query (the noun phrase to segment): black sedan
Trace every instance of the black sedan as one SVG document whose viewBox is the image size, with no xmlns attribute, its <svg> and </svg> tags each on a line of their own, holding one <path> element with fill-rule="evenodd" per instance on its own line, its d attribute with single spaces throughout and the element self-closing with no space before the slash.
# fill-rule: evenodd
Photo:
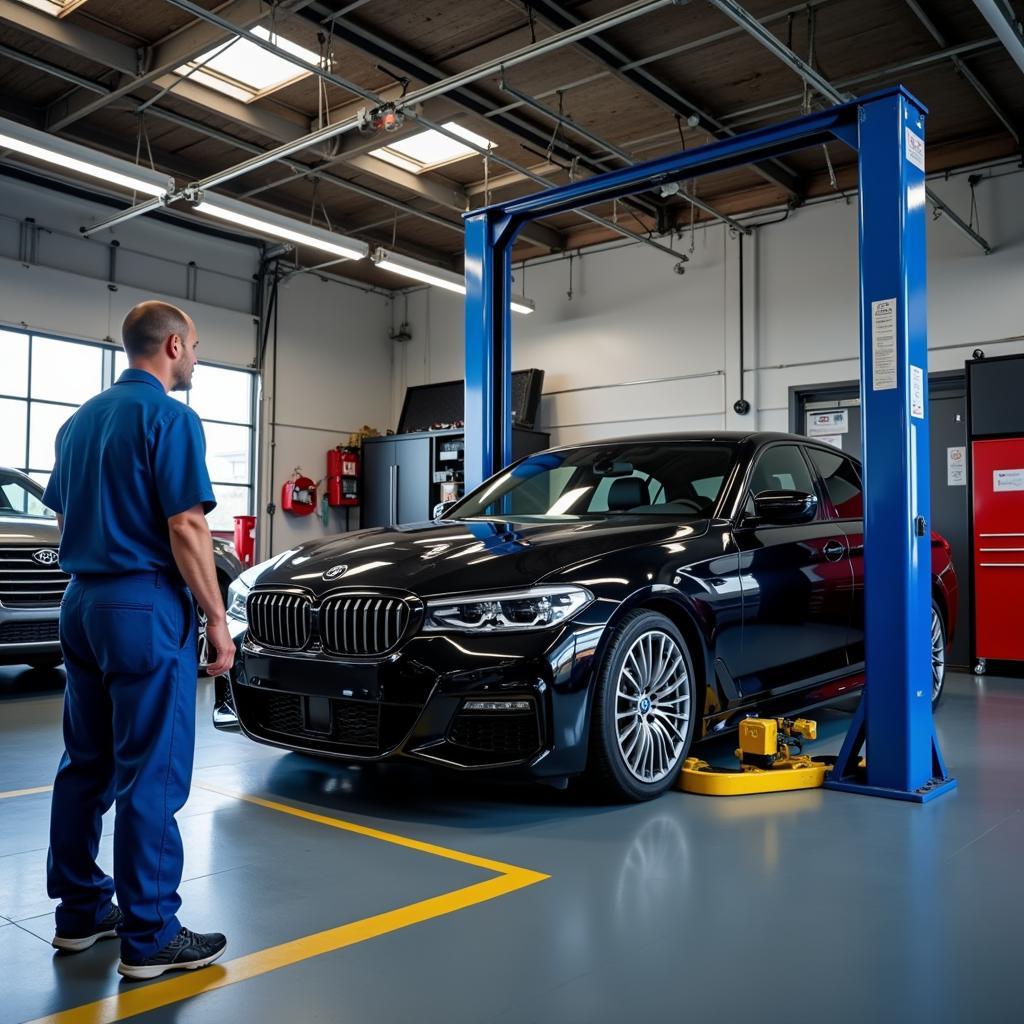
<svg viewBox="0 0 1024 1024">
<path fill-rule="evenodd" d="M 528 456 L 477 488 L 431 523 L 353 533 L 306 544 L 244 574 L 233 586 L 229 610 L 242 646 L 231 685 L 239 724 L 253 740 L 352 762 L 399 758 L 562 783 L 584 773 L 614 799 L 650 799 L 672 785 L 693 740 L 733 728 L 747 715 L 792 713 L 855 691 L 863 682 L 863 547 L 859 466 L 844 454 L 806 438 L 765 432 L 644 436 L 559 448 Z M 933 666 L 938 699 L 957 586 L 945 541 L 934 538 Z"/>
</svg>

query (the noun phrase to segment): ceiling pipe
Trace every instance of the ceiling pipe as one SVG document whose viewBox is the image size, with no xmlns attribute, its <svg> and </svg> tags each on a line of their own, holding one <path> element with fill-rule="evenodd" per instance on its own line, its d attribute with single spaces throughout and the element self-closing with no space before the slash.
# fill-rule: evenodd
<svg viewBox="0 0 1024 1024">
<path fill-rule="evenodd" d="M 514 66 L 574 42 L 589 35 L 615 26 L 674 2 L 674 0 L 638 0 L 636 2 L 504 56 L 408 94 L 401 102 L 402 109 L 412 114 L 411 108 L 490 75 L 504 68 Z M 328 126 L 190 185 L 191 189 L 209 189 L 307 148 L 321 144 L 356 128 L 363 122 L 358 115 L 336 124 Z M 189 0 L 167 0 L 173 5 L 287 59 L 296 66 L 359 96 L 376 105 L 382 104 L 377 94 L 291 54 L 287 54 L 271 43 Z M 139 204 L 117 216 L 88 227 L 83 233 L 87 235 L 133 218 L 155 208 L 148 204 Z M 451 137 L 458 137 L 420 117 L 422 122 Z M 638 240 L 647 240 L 630 232 Z M 458 138 L 465 145 L 467 140 Z"/>
<path fill-rule="evenodd" d="M 1000 40 L 1021 71 L 1024 72 L 1024 27 L 1009 6 L 1004 0 L 974 0 L 976 6 Z"/>
<path fill-rule="evenodd" d="M 777 58 L 834 105 L 840 104 L 856 98 L 851 95 L 842 92 L 789 48 L 734 0 L 707 0 L 715 7 L 745 29 Z M 949 220 L 987 255 L 993 251 L 988 241 L 965 222 L 931 189 L 926 188 L 926 197 L 936 210 L 946 215 Z"/>
<path fill-rule="evenodd" d="M 572 119 L 555 111 L 524 93 L 509 85 L 503 80 L 500 85 L 504 91 L 516 97 L 527 106 L 541 113 L 563 126 L 617 157 L 629 166 L 633 166 L 636 162 L 628 153 L 591 132 Z M 703 211 L 717 220 L 744 234 L 750 233 L 750 229 L 727 215 L 720 212 L 711 205 L 683 191 L 682 194 L 691 205 Z"/>
</svg>

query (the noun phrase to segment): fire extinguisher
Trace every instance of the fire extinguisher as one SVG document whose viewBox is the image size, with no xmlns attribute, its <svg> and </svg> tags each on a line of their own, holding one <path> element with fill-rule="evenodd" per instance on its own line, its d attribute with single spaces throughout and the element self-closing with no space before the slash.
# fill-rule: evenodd
<svg viewBox="0 0 1024 1024">
<path fill-rule="evenodd" d="M 301 474 L 301 469 L 297 467 L 287 482 L 283 485 L 281 497 L 281 507 L 283 511 L 298 516 L 308 516 L 317 510 L 317 482 Z"/>
<path fill-rule="evenodd" d="M 359 505 L 359 448 L 338 446 L 327 452 L 327 492 L 328 504 L 333 507 L 346 507 Z"/>
</svg>

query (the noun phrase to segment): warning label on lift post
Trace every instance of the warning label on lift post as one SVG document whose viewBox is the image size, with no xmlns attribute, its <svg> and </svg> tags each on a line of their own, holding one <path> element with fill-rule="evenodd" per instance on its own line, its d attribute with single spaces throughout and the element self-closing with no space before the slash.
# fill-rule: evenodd
<svg viewBox="0 0 1024 1024">
<path fill-rule="evenodd" d="M 897 388 L 897 298 L 872 301 L 872 382 L 873 390 L 892 390 Z"/>
</svg>

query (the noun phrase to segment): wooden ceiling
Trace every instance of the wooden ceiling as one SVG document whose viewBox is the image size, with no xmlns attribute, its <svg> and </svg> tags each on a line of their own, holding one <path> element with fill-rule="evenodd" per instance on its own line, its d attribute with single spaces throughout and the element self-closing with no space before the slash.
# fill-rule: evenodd
<svg viewBox="0 0 1024 1024">
<path fill-rule="evenodd" d="M 541 189 L 532 174 L 553 185 L 623 164 L 602 142 L 639 161 L 821 108 L 828 102 L 707 0 L 693 0 L 661 7 L 581 43 L 569 44 L 482 80 L 426 104 L 419 112 L 434 122 L 455 121 L 497 144 L 491 160 L 478 155 L 420 175 L 402 172 L 367 154 L 374 147 L 423 128 L 410 118 L 397 134 L 353 132 L 233 180 L 217 190 L 451 268 L 462 266 L 461 211 Z M 166 0 L 88 0 L 59 21 L 17 0 L 0 0 L 0 113 L 134 161 L 143 131 L 142 150 L 183 185 L 372 106 L 366 99 L 311 75 L 247 104 L 172 74 L 176 64 L 230 38 L 229 33 Z M 968 0 L 746 0 L 745 8 L 832 84 L 856 95 L 901 81 L 928 106 L 928 172 L 942 171 L 1018 154 L 1024 102 L 1021 71 Z M 244 28 L 264 24 L 326 59 L 333 74 L 388 100 L 401 97 L 395 75 L 408 78 L 408 91 L 500 58 L 566 27 L 626 6 L 624 0 L 361 0 L 200 0 L 199 5 Z M 855 156 L 839 144 L 828 147 L 835 185 L 823 150 L 804 151 L 779 163 L 709 176 L 696 183 L 697 198 L 732 217 L 856 186 Z M 646 196 L 590 210 L 638 235 L 660 238 L 691 223 L 691 207 L 683 197 Z M 548 219 L 519 238 L 514 259 L 592 245 L 617 237 L 615 229 L 571 213 Z M 365 261 L 337 264 L 331 272 L 390 288 L 396 279 Z M 574 121 L 586 136 L 505 90 L 505 85 Z"/>
</svg>

